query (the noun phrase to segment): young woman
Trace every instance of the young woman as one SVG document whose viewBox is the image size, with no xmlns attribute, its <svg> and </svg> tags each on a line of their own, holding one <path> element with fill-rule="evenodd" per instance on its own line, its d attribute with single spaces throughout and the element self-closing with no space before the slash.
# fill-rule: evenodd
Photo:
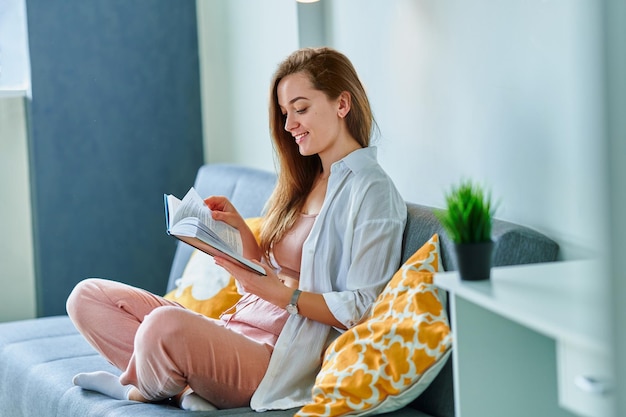
<svg viewBox="0 0 626 417">
<path fill-rule="evenodd" d="M 279 65 L 271 85 L 270 126 L 279 165 L 277 185 L 266 207 L 259 246 L 237 210 L 225 197 L 213 196 L 205 200 L 216 218 L 232 225 L 242 233 L 245 256 L 258 262 L 268 274 L 262 278 L 219 256 L 214 261 L 232 274 L 243 289 L 242 299 L 218 320 L 206 318 L 143 290 L 101 279 L 88 279 L 78 284 L 67 301 L 68 313 L 81 333 L 103 356 L 124 372 L 120 377 L 104 372 L 77 374 L 74 384 L 121 399 L 155 401 L 175 397 L 185 409 L 229 408 L 249 405 L 256 410 L 285 409 L 300 406 L 311 400 L 311 389 L 327 345 L 343 331 L 358 323 L 400 264 L 402 236 L 406 220 L 406 204 L 376 160 L 376 149 L 369 146 L 374 121 L 366 93 L 348 57 L 330 48 L 298 49 Z"/>
</svg>

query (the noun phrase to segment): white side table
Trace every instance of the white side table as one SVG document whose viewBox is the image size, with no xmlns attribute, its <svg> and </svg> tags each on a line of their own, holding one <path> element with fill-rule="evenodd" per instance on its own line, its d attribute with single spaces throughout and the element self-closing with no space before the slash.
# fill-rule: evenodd
<svg viewBox="0 0 626 417">
<path fill-rule="evenodd" d="M 566 416 L 613 417 L 613 400 L 611 395 L 612 369 L 610 364 L 607 279 L 598 261 L 567 261 L 560 262 L 493 268 L 491 280 L 481 281 L 461 281 L 457 272 L 438 273 L 435 277 L 435 285 L 448 291 L 451 309 L 451 322 L 454 338 L 453 358 L 456 417 L 555 417 Z"/>
</svg>

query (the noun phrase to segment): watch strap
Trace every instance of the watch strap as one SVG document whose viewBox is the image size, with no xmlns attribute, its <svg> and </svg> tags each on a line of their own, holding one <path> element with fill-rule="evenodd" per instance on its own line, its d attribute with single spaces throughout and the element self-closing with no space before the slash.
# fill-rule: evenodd
<svg viewBox="0 0 626 417">
<path fill-rule="evenodd" d="M 298 300 L 302 291 L 298 289 L 295 289 L 293 293 L 290 301 L 286 308 L 286 309 L 290 314 L 294 315 L 298 314 L 298 308 L 297 306 Z"/>
<path fill-rule="evenodd" d="M 297 306 L 297 303 L 299 298 L 302 291 L 298 289 L 295 289 L 293 293 L 289 304 L 292 305 Z"/>
</svg>

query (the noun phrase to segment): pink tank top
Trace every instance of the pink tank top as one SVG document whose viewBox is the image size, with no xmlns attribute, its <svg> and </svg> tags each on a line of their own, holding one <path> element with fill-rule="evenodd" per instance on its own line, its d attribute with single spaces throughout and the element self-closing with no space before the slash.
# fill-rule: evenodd
<svg viewBox="0 0 626 417">
<path fill-rule="evenodd" d="M 235 306 L 224 313 L 220 317 L 227 327 L 261 343 L 274 347 L 280 333 L 289 315 L 285 309 L 274 305 L 252 294 L 245 293 Z M 302 251 L 303 244 L 313 225 L 316 215 L 301 214 L 292 228 L 279 242 L 275 244 L 272 253 L 280 269 L 279 276 L 284 276 L 292 279 L 299 280 Z"/>
</svg>

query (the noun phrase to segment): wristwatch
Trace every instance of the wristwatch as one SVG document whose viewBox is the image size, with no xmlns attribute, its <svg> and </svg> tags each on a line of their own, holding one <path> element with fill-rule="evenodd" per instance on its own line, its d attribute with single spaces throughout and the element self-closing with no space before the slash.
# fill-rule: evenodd
<svg viewBox="0 0 626 417">
<path fill-rule="evenodd" d="M 301 293 L 301 290 L 297 289 L 295 289 L 292 295 L 290 302 L 286 307 L 287 312 L 292 315 L 297 315 L 299 311 L 298 310 L 297 303 Z"/>
</svg>

